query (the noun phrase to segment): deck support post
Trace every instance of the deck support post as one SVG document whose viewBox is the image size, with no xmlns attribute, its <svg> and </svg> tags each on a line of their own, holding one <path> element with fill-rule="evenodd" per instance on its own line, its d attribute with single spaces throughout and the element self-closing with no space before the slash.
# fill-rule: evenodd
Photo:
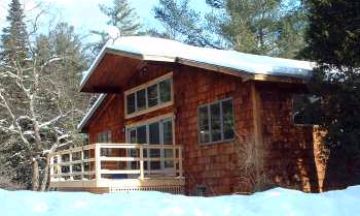
<svg viewBox="0 0 360 216">
<path fill-rule="evenodd" d="M 144 156 L 143 151 L 144 149 L 142 145 L 141 144 L 139 148 L 140 154 L 139 152 L 140 158 L 140 180 L 144 180 Z"/>
</svg>

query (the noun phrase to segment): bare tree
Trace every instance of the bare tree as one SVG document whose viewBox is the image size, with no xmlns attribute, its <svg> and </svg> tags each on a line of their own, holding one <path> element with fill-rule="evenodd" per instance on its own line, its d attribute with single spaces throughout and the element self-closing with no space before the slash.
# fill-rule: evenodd
<svg viewBox="0 0 360 216">
<path fill-rule="evenodd" d="M 71 143 L 77 138 L 76 123 L 85 112 L 81 111 L 86 108 L 86 98 L 79 94 L 77 89 L 81 78 L 81 72 L 85 67 L 84 57 L 81 52 L 81 46 L 71 26 L 61 23 L 47 35 L 32 34 L 27 41 L 27 45 L 29 52 L 28 57 L 20 59 L 0 59 L 0 135 L 4 141 L 0 147 L 0 151 L 6 149 L 6 156 L 8 160 L 16 158 L 23 164 L 32 164 L 31 183 L 32 190 L 45 190 L 47 186 L 48 176 L 47 154 L 55 151 L 57 147 Z"/>
</svg>

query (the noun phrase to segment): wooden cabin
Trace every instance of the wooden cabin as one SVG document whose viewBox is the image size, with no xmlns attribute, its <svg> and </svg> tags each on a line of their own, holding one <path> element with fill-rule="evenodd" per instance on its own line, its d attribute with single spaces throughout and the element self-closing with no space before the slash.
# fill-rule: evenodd
<svg viewBox="0 0 360 216">
<path fill-rule="evenodd" d="M 307 191 L 321 191 L 321 185 L 323 169 L 317 158 L 319 143 L 313 126 L 296 124 L 293 120 L 293 97 L 306 91 L 306 81 L 311 77 L 312 65 L 308 62 L 246 54 L 237 52 L 195 47 L 171 40 L 148 37 L 122 37 L 115 41 L 107 43 L 89 69 L 81 84 L 81 92 L 102 93 L 78 126 L 80 131 L 88 135 L 89 144 L 83 146 L 55 152 L 48 157 L 51 168 L 50 187 L 58 190 L 104 192 L 136 190 L 154 190 L 191 195 L 216 195 L 253 192 L 261 183 L 270 187 L 279 186 Z"/>
</svg>

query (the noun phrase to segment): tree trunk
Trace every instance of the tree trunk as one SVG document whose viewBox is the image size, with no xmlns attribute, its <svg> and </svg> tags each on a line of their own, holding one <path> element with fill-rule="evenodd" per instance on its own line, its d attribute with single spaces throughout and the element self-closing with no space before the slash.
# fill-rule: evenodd
<svg viewBox="0 0 360 216">
<path fill-rule="evenodd" d="M 47 185 L 49 177 L 49 162 L 48 160 L 44 169 L 44 174 L 41 184 L 40 191 L 45 191 L 47 189 Z"/>
<path fill-rule="evenodd" d="M 38 162 L 36 158 L 33 158 L 32 165 L 32 189 L 33 191 L 37 191 L 39 188 L 39 167 Z"/>
</svg>

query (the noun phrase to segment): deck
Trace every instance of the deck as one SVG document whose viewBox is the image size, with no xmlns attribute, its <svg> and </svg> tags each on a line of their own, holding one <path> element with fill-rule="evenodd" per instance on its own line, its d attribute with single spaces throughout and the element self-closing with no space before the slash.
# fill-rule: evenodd
<svg viewBox="0 0 360 216">
<path fill-rule="evenodd" d="M 181 194 L 184 192 L 184 185 L 185 181 L 183 176 L 182 159 L 182 148 L 178 145 L 148 145 L 136 144 L 114 143 L 98 143 L 55 152 L 48 156 L 48 161 L 50 168 L 50 183 L 49 187 L 56 190 L 71 191 L 87 191 L 100 193 L 109 192 L 140 190 L 153 190 Z"/>
</svg>

